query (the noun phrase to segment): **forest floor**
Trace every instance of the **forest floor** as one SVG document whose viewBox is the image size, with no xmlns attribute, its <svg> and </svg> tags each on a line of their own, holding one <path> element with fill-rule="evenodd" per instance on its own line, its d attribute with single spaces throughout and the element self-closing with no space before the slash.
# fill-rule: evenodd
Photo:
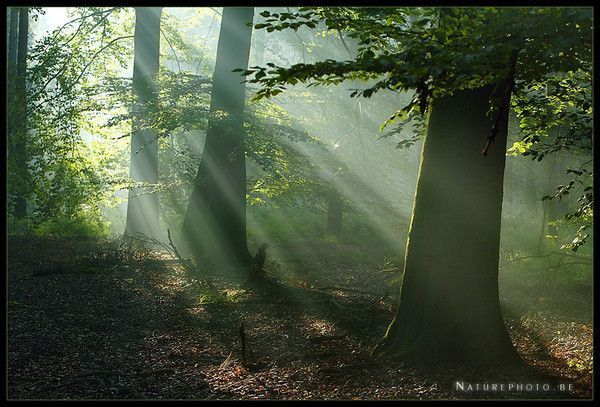
<svg viewBox="0 0 600 407">
<path fill-rule="evenodd" d="M 295 254 L 284 263 L 268 262 L 267 269 L 279 282 L 274 287 L 250 288 L 236 281 L 207 274 L 190 277 L 177 262 L 155 255 L 118 252 L 114 243 L 85 239 L 10 239 L 8 246 L 8 399 L 123 399 L 418 399 L 491 398 L 591 398 L 592 356 L 592 287 L 530 288 L 514 284 L 502 293 L 506 323 L 522 357 L 539 371 L 559 377 L 558 382 L 573 385 L 572 391 L 539 391 L 499 392 L 456 389 L 456 381 L 477 384 L 519 381 L 442 367 L 434 371 L 419 370 L 398 361 L 372 359 L 370 353 L 393 316 L 394 296 L 390 283 L 395 275 L 393 264 L 382 255 L 342 244 L 302 243 L 279 250 Z M 245 364 L 241 361 L 240 328 L 243 323 L 246 341 Z"/>
</svg>

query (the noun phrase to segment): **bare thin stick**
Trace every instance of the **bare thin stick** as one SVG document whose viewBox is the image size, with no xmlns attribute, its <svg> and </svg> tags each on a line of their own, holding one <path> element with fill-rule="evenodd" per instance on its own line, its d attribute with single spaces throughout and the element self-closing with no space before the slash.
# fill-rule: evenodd
<svg viewBox="0 0 600 407">
<path fill-rule="evenodd" d="M 171 237 L 170 230 L 168 229 L 167 228 L 167 232 L 169 243 L 176 257 L 182 262 L 184 262 L 184 261 L 178 250 L 174 244 Z"/>
</svg>

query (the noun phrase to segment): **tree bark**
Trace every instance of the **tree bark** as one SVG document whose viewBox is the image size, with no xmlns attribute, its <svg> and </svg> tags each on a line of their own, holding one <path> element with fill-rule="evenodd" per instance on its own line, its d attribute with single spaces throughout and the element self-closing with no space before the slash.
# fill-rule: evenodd
<svg viewBox="0 0 600 407">
<path fill-rule="evenodd" d="M 17 8 L 11 6 L 10 10 L 9 21 L 9 30 L 7 40 L 7 59 L 8 73 L 10 78 L 14 79 L 17 61 L 17 50 L 18 34 L 19 12 Z"/>
<path fill-rule="evenodd" d="M 491 121 L 486 115 L 489 87 L 473 90 L 463 90 L 433 103 L 423 147 L 412 218 L 406 252 L 404 274 L 400 302 L 394 319 L 378 348 L 379 352 L 396 354 L 423 364 L 445 362 L 463 365 L 506 366 L 520 366 L 522 362 L 511 342 L 504 324 L 499 302 L 498 271 L 502 201 L 507 131 L 507 114 L 500 122 L 500 127 L 486 158 L 481 155 L 479 146 L 484 144 L 491 127 Z"/>
<path fill-rule="evenodd" d="M 211 114 L 203 153 L 184 220 L 182 230 L 187 252 L 197 256 L 210 256 L 213 261 L 227 261 L 237 266 L 248 267 L 252 259 L 247 248 L 246 227 L 246 169 L 244 141 L 245 137 L 243 124 L 245 99 L 245 85 L 239 72 L 231 72 L 237 68 L 247 69 L 250 49 L 252 28 L 246 25 L 253 22 L 253 7 L 225 7 L 223 10 L 212 89 L 210 110 Z"/>
<path fill-rule="evenodd" d="M 133 106 L 134 117 L 131 138 L 130 175 L 133 181 L 154 184 L 158 183 L 158 142 L 156 133 L 143 123 L 144 118 L 144 109 L 150 104 L 155 103 L 158 96 L 158 91 L 156 82 L 159 69 L 160 31 L 160 22 L 162 7 L 139 7 L 135 9 L 136 17 L 134 43 L 133 91 L 136 99 Z M 141 234 L 157 238 L 159 234 L 159 202 L 157 192 L 150 192 L 146 187 L 134 187 L 129 190 L 125 236 L 132 236 Z"/>
<path fill-rule="evenodd" d="M 16 111 L 14 117 L 20 118 L 16 124 L 14 138 L 15 136 L 15 153 L 18 176 L 19 187 L 17 192 L 15 208 L 15 215 L 17 219 L 25 218 L 27 211 L 26 189 L 28 177 L 26 143 L 27 145 L 27 91 L 26 87 L 27 81 L 27 65 L 29 22 L 29 9 L 23 6 L 19 11 L 18 43 L 17 47 L 15 87 Z"/>
</svg>

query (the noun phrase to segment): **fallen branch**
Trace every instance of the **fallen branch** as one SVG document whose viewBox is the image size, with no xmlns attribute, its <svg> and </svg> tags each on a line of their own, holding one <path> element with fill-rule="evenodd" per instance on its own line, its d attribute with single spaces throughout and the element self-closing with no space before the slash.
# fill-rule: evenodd
<svg viewBox="0 0 600 407">
<path fill-rule="evenodd" d="M 151 236 L 140 234 L 134 236 L 126 235 L 123 237 L 130 242 L 134 242 L 138 244 L 138 248 L 132 248 L 139 251 L 140 248 L 146 248 L 150 246 L 160 247 L 172 257 L 173 257 L 173 260 L 177 261 L 185 267 L 189 269 L 193 269 L 195 267 L 187 259 L 183 258 L 174 243 L 171 237 L 170 231 L 171 230 L 167 229 L 167 234 L 169 242 L 168 244 Z"/>
</svg>

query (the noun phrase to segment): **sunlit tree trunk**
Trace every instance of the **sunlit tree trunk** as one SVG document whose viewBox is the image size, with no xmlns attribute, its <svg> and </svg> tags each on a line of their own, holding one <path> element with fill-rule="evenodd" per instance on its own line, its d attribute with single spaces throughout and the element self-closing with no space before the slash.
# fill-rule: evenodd
<svg viewBox="0 0 600 407">
<path fill-rule="evenodd" d="M 155 103 L 158 96 L 158 91 L 156 82 L 159 69 L 160 30 L 161 7 L 140 7 L 135 9 L 136 17 L 134 41 L 133 93 L 136 99 L 133 106 L 134 118 L 131 139 L 130 176 L 134 182 L 148 183 L 156 185 L 158 181 L 158 142 L 156 132 L 144 125 L 144 109 L 150 104 Z M 152 192 L 142 186 L 129 189 L 125 235 L 132 236 L 141 234 L 153 237 L 159 237 L 159 204 L 157 192 Z"/>
<path fill-rule="evenodd" d="M 338 236 L 342 233 L 343 210 L 343 200 L 338 196 L 335 195 L 330 197 L 328 204 L 327 221 L 327 233 L 333 235 Z"/>
<path fill-rule="evenodd" d="M 182 231 L 188 251 L 197 256 L 206 256 L 215 261 L 226 260 L 244 268 L 252 260 L 247 248 L 246 229 L 246 169 L 244 139 L 244 125 L 245 85 L 239 72 L 231 72 L 237 68 L 246 69 L 248 64 L 252 28 L 246 24 L 253 22 L 253 7 L 225 7 L 223 10 L 211 96 L 211 115 L 203 153 L 184 220 Z"/>
<path fill-rule="evenodd" d="M 17 193 L 15 211 L 16 218 L 20 219 L 25 217 L 27 212 L 26 188 L 28 176 L 26 148 L 27 138 L 27 65 L 29 22 L 29 10 L 25 6 L 19 9 L 18 40 L 16 62 L 15 93 L 16 104 L 15 115 L 15 148 L 14 152 L 16 159 L 16 167 L 18 174 L 17 179 L 20 186 Z"/>
<path fill-rule="evenodd" d="M 264 59 L 267 43 L 266 29 L 258 29 L 253 33 L 253 37 L 252 44 L 254 64 L 259 66 L 263 66 L 265 62 Z M 255 24 L 263 22 L 264 18 L 261 18 L 260 21 L 255 21 Z"/>
<path fill-rule="evenodd" d="M 507 117 L 503 118 L 499 131 L 486 158 L 479 151 L 490 133 L 491 121 L 486 116 L 489 88 L 482 89 L 459 91 L 434 103 L 430 114 L 427 133 L 423 147 L 412 217 L 406 251 L 404 275 L 400 300 L 395 317 L 379 347 L 379 351 L 394 353 L 424 364 L 447 362 L 468 365 L 520 365 L 521 361 L 512 344 L 504 324 L 499 301 L 498 270 L 503 186 L 507 131 Z"/>
</svg>

